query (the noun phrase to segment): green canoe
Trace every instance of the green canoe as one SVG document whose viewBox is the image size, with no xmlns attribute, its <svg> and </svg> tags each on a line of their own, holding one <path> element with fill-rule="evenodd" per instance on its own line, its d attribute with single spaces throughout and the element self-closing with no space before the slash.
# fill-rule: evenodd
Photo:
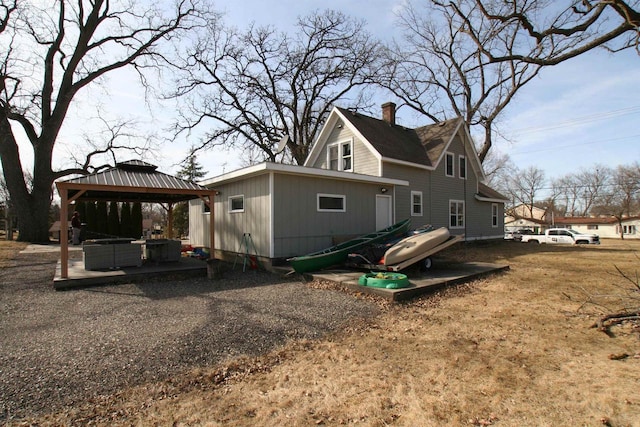
<svg viewBox="0 0 640 427">
<path fill-rule="evenodd" d="M 371 244 L 381 243 L 403 235 L 407 232 L 410 225 L 410 219 L 406 219 L 382 230 L 355 238 L 346 242 L 318 251 L 306 255 L 288 259 L 291 265 L 296 272 L 301 273 L 315 271 L 338 264 L 342 263 L 346 261 L 349 253 L 360 249 Z"/>
</svg>

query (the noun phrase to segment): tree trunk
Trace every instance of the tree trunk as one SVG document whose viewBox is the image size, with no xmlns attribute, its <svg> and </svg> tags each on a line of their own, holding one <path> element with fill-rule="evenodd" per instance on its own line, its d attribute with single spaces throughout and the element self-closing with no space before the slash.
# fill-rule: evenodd
<svg viewBox="0 0 640 427">
<path fill-rule="evenodd" d="M 11 129 L 7 116 L 0 114 L 0 158 L 2 162 L 4 177 L 17 218 L 19 235 L 17 240 L 26 242 L 43 243 L 49 242 L 49 210 L 52 198 L 53 174 L 51 170 L 52 144 L 43 144 L 40 140 L 34 147 L 34 164 L 32 188 L 30 192 L 24 176 L 17 142 Z"/>
<path fill-rule="evenodd" d="M 49 243 L 49 219 L 50 197 L 50 192 L 46 192 L 39 194 L 34 191 L 27 200 L 16 204 L 18 215 L 18 241 L 37 243 Z M 61 239 L 66 237 L 66 225 L 61 223 L 60 233 Z"/>
</svg>

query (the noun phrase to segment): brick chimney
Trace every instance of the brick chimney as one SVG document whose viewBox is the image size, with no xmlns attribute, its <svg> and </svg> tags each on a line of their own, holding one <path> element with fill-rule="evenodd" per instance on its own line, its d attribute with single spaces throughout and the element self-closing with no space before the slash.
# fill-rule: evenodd
<svg viewBox="0 0 640 427">
<path fill-rule="evenodd" d="M 392 125 L 395 125 L 396 114 L 395 107 L 396 109 L 396 104 L 392 102 L 388 102 L 384 104 L 382 104 L 382 116 L 383 120 Z"/>
</svg>

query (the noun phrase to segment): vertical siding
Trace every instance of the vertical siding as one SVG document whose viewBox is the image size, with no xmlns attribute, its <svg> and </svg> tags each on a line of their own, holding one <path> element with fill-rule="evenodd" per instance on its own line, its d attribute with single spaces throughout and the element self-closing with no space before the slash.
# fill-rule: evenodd
<svg viewBox="0 0 640 427">
<path fill-rule="evenodd" d="M 414 229 L 426 224 L 432 224 L 432 220 L 430 207 L 431 203 L 431 175 L 429 171 L 422 169 L 389 163 L 384 163 L 383 175 L 387 178 L 391 178 L 405 180 L 411 184 L 407 187 L 403 187 L 399 186 L 395 188 L 395 203 L 394 218 L 396 222 L 411 217 L 412 223 L 411 228 Z M 411 191 L 421 191 L 423 196 L 423 215 L 414 217 L 411 216 Z"/>
<path fill-rule="evenodd" d="M 366 234 L 375 230 L 375 195 L 379 193 L 380 185 L 342 181 L 331 179 L 323 179 L 277 174 L 274 178 L 274 258 L 288 257 L 312 252 L 332 245 L 334 237 Z M 346 195 L 346 212 L 317 212 L 317 197 L 317 193 Z"/>
<path fill-rule="evenodd" d="M 459 178 L 459 169 L 458 160 L 460 155 L 466 155 L 462 141 L 458 135 L 457 135 L 449 146 L 447 152 L 454 154 L 454 176 L 450 177 L 445 175 L 446 160 L 444 156 L 432 176 L 433 185 L 432 186 L 432 211 L 433 225 L 438 227 L 443 226 L 449 227 L 449 204 L 450 200 L 461 200 L 465 201 L 465 229 L 452 229 L 451 234 L 465 234 L 468 236 L 472 234 L 472 230 L 470 226 L 476 221 L 475 217 L 478 215 L 477 208 L 473 201 L 475 193 L 477 192 L 477 179 L 469 165 L 469 161 L 467 161 L 467 180 Z"/>
<path fill-rule="evenodd" d="M 243 234 L 247 233 L 251 235 L 251 239 L 259 255 L 269 256 L 270 240 L 270 228 L 269 224 L 270 210 L 269 175 L 261 175 L 256 177 L 251 177 L 241 181 L 217 187 L 221 193 L 216 199 L 215 210 L 215 228 L 216 248 L 226 251 L 244 251 L 245 249 L 242 245 Z M 237 196 L 244 195 L 244 212 L 229 213 L 229 197 Z"/>
<path fill-rule="evenodd" d="M 189 240 L 191 245 L 196 246 L 209 246 L 209 214 L 204 214 L 204 202 L 198 198 L 189 201 Z"/>
<path fill-rule="evenodd" d="M 396 220 L 411 216 L 411 191 L 421 191 L 423 195 L 423 217 L 412 217 L 412 227 L 415 228 L 425 224 L 430 224 L 436 227 L 449 227 L 449 200 L 463 200 L 465 204 L 465 228 L 451 230 L 452 234 L 465 234 L 469 237 L 483 238 L 494 237 L 501 237 L 503 232 L 503 205 L 499 204 L 498 228 L 492 227 L 492 221 L 491 202 L 484 202 L 476 200 L 475 196 L 478 188 L 478 180 L 470 165 L 469 154 L 465 152 L 464 145 L 460 137 L 456 136 L 446 151 L 454 154 L 454 177 L 445 176 L 445 163 L 444 158 L 435 170 L 431 171 L 389 163 L 384 163 L 383 177 L 402 179 L 410 182 L 410 187 L 396 187 L 396 199 L 395 210 Z M 462 154 L 467 160 L 467 179 L 461 179 L 459 173 L 459 158 Z"/>
<path fill-rule="evenodd" d="M 270 250 L 270 230 L 269 219 L 271 215 L 270 209 L 269 178 L 267 174 L 230 184 L 215 187 L 222 193 L 215 198 L 215 249 L 234 252 L 245 249 L 242 245 L 243 233 L 249 233 L 259 255 L 269 256 Z M 192 200 L 189 206 L 190 241 L 192 245 L 201 245 L 209 247 L 209 230 L 210 214 L 203 212 L 204 203 L 200 200 Z M 229 197 L 244 195 L 244 212 L 229 213 Z"/>
</svg>

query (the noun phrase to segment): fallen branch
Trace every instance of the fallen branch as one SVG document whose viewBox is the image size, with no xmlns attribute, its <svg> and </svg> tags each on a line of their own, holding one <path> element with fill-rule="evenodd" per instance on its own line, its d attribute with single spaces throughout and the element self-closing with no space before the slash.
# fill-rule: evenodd
<svg viewBox="0 0 640 427">
<path fill-rule="evenodd" d="M 614 325 L 622 323 L 626 321 L 640 321 L 640 310 L 636 311 L 610 314 L 604 316 L 597 320 L 591 327 L 599 330 L 608 334 L 610 334 L 609 328 Z"/>
</svg>

